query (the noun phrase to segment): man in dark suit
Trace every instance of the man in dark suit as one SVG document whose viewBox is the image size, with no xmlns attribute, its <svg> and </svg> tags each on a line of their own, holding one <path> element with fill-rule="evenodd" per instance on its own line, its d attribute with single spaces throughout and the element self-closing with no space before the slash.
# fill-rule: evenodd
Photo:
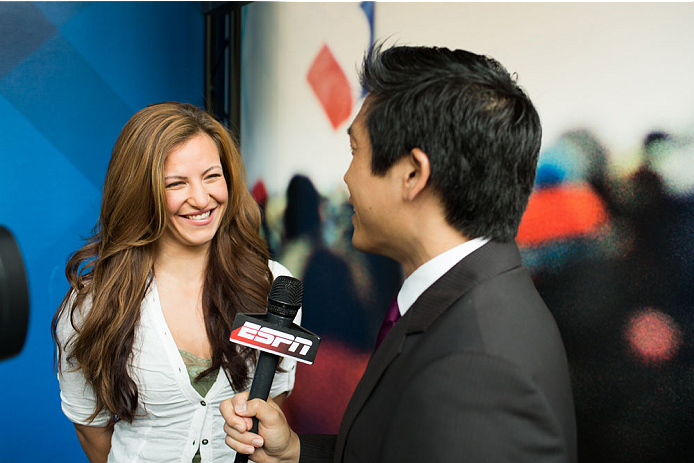
<svg viewBox="0 0 694 463">
<path fill-rule="evenodd" d="M 394 326 L 374 353 L 346 409 L 338 435 L 296 435 L 287 425 L 279 407 L 240 394 L 222 404 L 227 444 L 258 462 L 300 461 L 305 462 L 576 462 L 575 417 L 567 362 L 561 337 L 552 316 L 538 294 L 513 240 L 533 185 L 541 135 L 540 120 L 531 102 L 504 68 L 495 60 L 460 50 L 419 47 L 397 47 L 384 50 L 377 46 L 368 53 L 361 78 L 369 94 L 349 130 L 353 159 L 345 178 L 354 208 L 354 246 L 361 250 L 385 255 L 401 263 L 406 276 L 393 311 Z M 259 434 L 249 433 L 252 415 L 261 422 Z"/>
</svg>

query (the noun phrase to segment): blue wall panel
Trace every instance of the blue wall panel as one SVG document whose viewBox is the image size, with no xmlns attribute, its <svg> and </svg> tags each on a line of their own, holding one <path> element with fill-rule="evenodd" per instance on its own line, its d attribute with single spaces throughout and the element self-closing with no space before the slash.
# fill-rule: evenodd
<svg viewBox="0 0 694 463">
<path fill-rule="evenodd" d="M 199 2 L 0 2 L 0 210 L 0 223 L 10 229 L 17 239 L 24 258 L 30 286 L 31 311 L 28 338 L 21 354 L 0 364 L 0 439 L 3 461 L 21 462 L 50 461 L 55 463 L 87 461 L 77 441 L 72 424 L 62 415 L 53 362 L 53 348 L 50 332 L 50 321 L 67 288 L 63 270 L 69 254 L 81 246 L 98 218 L 102 183 L 113 143 L 127 119 L 144 105 L 173 99 L 203 106 L 203 17 Z"/>
</svg>

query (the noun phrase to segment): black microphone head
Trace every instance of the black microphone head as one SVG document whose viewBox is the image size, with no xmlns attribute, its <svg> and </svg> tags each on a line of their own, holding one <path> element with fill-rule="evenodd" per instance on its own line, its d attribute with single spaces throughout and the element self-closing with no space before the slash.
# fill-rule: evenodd
<svg viewBox="0 0 694 463">
<path fill-rule="evenodd" d="M 285 276 L 279 276 L 273 281 L 268 300 L 268 312 L 277 315 L 284 317 L 289 317 L 293 319 L 301 306 L 303 295 L 303 282 L 293 277 Z"/>
</svg>

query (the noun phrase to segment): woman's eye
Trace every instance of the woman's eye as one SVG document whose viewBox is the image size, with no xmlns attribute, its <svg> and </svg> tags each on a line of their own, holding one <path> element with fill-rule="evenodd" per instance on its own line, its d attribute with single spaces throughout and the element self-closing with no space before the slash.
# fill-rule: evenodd
<svg viewBox="0 0 694 463">
<path fill-rule="evenodd" d="M 170 188 L 183 185 L 183 182 L 181 181 L 177 181 L 165 185 L 165 188 Z"/>
<path fill-rule="evenodd" d="M 221 177 L 221 174 L 217 173 L 213 174 L 211 174 L 206 177 L 208 179 L 212 179 Z"/>
</svg>

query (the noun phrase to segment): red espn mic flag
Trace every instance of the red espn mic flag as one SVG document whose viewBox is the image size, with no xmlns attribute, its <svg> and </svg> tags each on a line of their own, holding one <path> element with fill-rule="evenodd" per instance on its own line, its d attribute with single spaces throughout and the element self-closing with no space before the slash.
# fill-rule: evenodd
<svg viewBox="0 0 694 463">
<path fill-rule="evenodd" d="M 283 357 L 288 357 L 307 364 L 312 364 L 315 358 L 320 341 L 320 337 L 305 329 L 295 324 L 285 327 L 280 326 L 266 319 L 266 315 L 237 314 L 230 337 L 231 342 Z"/>
</svg>

